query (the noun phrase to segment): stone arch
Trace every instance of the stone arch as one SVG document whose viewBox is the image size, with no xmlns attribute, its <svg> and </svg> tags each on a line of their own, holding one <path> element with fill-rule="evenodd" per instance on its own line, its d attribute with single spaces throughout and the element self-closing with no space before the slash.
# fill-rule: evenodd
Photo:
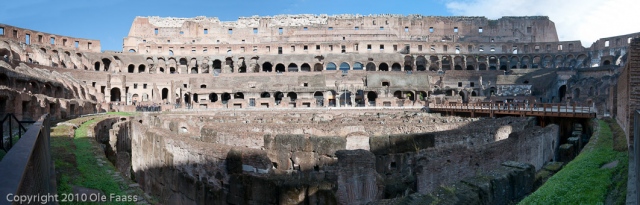
<svg viewBox="0 0 640 205">
<path fill-rule="evenodd" d="M 381 71 L 389 71 L 389 67 L 388 64 L 387 64 L 383 62 L 384 63 L 380 63 L 379 66 L 378 70 Z"/>
<path fill-rule="evenodd" d="M 190 72 L 192 74 L 198 74 L 199 72 L 198 73 L 198 68 L 196 67 L 191 67 Z"/>
<path fill-rule="evenodd" d="M 451 64 L 452 60 L 451 60 L 450 56 L 443 56 L 441 61 L 442 65 L 442 70 L 451 70 L 452 68 Z"/>
<path fill-rule="evenodd" d="M 298 68 L 299 69 L 297 65 L 294 63 L 290 63 L 287 68 L 287 72 L 298 72 Z"/>
<path fill-rule="evenodd" d="M 144 64 L 140 64 L 138 67 L 138 73 L 146 73 L 146 66 Z"/>
<path fill-rule="evenodd" d="M 521 63 L 520 68 L 528 68 L 531 62 L 530 57 L 528 56 L 523 56 L 521 59 Z"/>
<path fill-rule="evenodd" d="M 11 82 L 7 75 L 4 73 L 0 73 L 0 85 L 5 85 L 3 86 L 11 87 Z"/>
<path fill-rule="evenodd" d="M 234 95 L 234 99 L 244 99 L 244 93 L 240 92 L 236 92 Z"/>
<path fill-rule="evenodd" d="M 375 105 L 375 102 L 378 97 L 378 94 L 374 91 L 370 91 L 368 92 L 367 93 L 367 99 L 369 102 L 369 104 L 371 104 Z"/>
<path fill-rule="evenodd" d="M 519 58 L 516 56 L 512 56 L 510 59 L 509 66 L 511 69 L 515 69 L 518 68 Z"/>
<path fill-rule="evenodd" d="M 368 62 L 366 65 L 366 71 L 376 71 L 376 67 L 375 63 L 371 62 Z"/>
<path fill-rule="evenodd" d="M 364 67 L 362 63 L 358 62 L 355 62 L 353 66 L 353 70 L 363 70 L 363 66 Z"/>
<path fill-rule="evenodd" d="M 221 60 L 217 59 L 215 59 L 212 63 L 213 71 L 216 73 L 221 73 L 222 71 L 222 64 Z"/>
<path fill-rule="evenodd" d="M 120 102 L 121 100 L 121 92 L 120 88 L 116 87 L 115 87 L 110 90 L 110 101 L 113 102 Z"/>
<path fill-rule="evenodd" d="M 508 58 L 505 56 L 501 56 L 499 59 L 500 66 L 500 70 L 508 70 Z"/>
<path fill-rule="evenodd" d="M 412 71 L 413 69 L 414 60 L 413 56 L 409 55 L 405 55 L 404 58 L 403 66 L 402 66 L 404 71 Z"/>
<path fill-rule="evenodd" d="M 265 62 L 264 64 L 263 62 L 262 68 L 262 72 L 273 72 L 273 65 L 269 62 Z"/>
<path fill-rule="evenodd" d="M 432 71 L 436 71 L 440 70 L 439 64 L 440 62 L 438 57 L 433 55 L 429 58 L 430 63 L 429 70 Z"/>
<path fill-rule="evenodd" d="M 231 57 L 227 57 L 225 60 L 225 66 L 228 66 L 228 68 L 231 73 L 235 72 L 234 67 L 234 62 L 232 58 Z M 227 67 L 224 68 L 227 69 Z"/>
<path fill-rule="evenodd" d="M 556 55 L 558 56 L 555 56 L 554 61 L 554 67 L 557 68 L 562 67 L 563 65 L 564 60 L 564 56 L 560 55 Z"/>
<path fill-rule="evenodd" d="M 576 59 L 577 62 L 576 67 L 577 68 L 582 68 L 587 67 L 588 64 L 589 66 L 589 63 L 586 55 L 584 54 L 579 54 Z"/>
<path fill-rule="evenodd" d="M 269 92 L 263 92 L 260 94 L 260 98 L 270 98 L 271 96 Z"/>
<path fill-rule="evenodd" d="M 543 57 L 542 62 L 542 68 L 552 68 L 553 66 L 553 58 L 549 55 L 547 55 Z"/>
<path fill-rule="evenodd" d="M 539 56 L 534 56 L 531 66 L 531 68 L 540 68 L 541 57 Z"/>
<path fill-rule="evenodd" d="M 416 59 L 416 70 L 419 71 L 426 71 L 427 60 L 426 59 L 424 56 L 418 56 Z"/>
<path fill-rule="evenodd" d="M 224 92 L 223 94 L 222 92 L 221 99 L 221 100 L 223 104 L 227 104 L 227 103 L 231 98 L 231 94 L 230 94 L 226 92 Z"/>
<path fill-rule="evenodd" d="M 210 93 L 208 97 L 210 102 L 217 102 L 218 100 L 218 95 L 215 93 Z"/>
<path fill-rule="evenodd" d="M 339 69 L 344 71 L 345 70 L 351 70 L 351 65 L 350 67 L 349 63 L 345 62 L 342 62 L 340 65 Z"/>
<path fill-rule="evenodd" d="M 294 92 L 288 92 L 286 98 L 287 96 L 290 100 L 290 101 L 294 102 L 297 98 L 297 94 Z"/>
<path fill-rule="evenodd" d="M 497 70 L 497 68 L 498 58 L 495 56 L 490 56 L 489 59 L 489 70 Z"/>
<path fill-rule="evenodd" d="M 402 71 L 402 65 L 401 67 L 400 63 L 396 63 L 398 62 L 394 63 L 393 62 L 391 69 L 391 71 Z"/>
<path fill-rule="evenodd" d="M 463 60 L 464 59 L 460 56 L 456 56 L 452 59 L 454 59 L 454 70 L 463 70 L 463 66 L 465 66 Z"/>
<path fill-rule="evenodd" d="M 278 72 L 286 72 L 285 67 L 282 63 L 278 63 L 275 67 L 275 71 Z"/>
<path fill-rule="evenodd" d="M 129 65 L 128 66 L 127 72 L 130 73 L 134 73 L 135 69 L 135 65 L 131 64 Z"/>
<path fill-rule="evenodd" d="M 111 62 L 112 61 L 106 58 L 104 58 L 103 57 L 102 62 L 104 66 L 104 71 L 109 71 L 110 66 Z"/>
<path fill-rule="evenodd" d="M 299 69 L 303 72 L 310 72 L 311 70 L 311 68 L 309 64 L 305 63 L 304 62 L 301 66 L 301 69 Z"/>
<path fill-rule="evenodd" d="M 336 70 L 336 68 L 337 68 L 335 63 L 331 62 L 330 61 L 327 65 L 325 70 Z"/>
<path fill-rule="evenodd" d="M 314 71 L 323 71 L 323 67 L 321 63 L 316 63 L 314 66 Z"/>
<path fill-rule="evenodd" d="M 466 59 L 467 63 L 466 61 L 466 70 L 475 70 L 475 65 L 477 64 L 476 59 L 475 57 L 469 56 Z"/>
<path fill-rule="evenodd" d="M 99 71 L 101 66 L 100 62 L 95 62 L 94 65 L 94 69 L 95 71 Z"/>
<path fill-rule="evenodd" d="M 163 88 L 161 92 L 161 99 L 164 100 L 168 99 L 168 96 L 169 92 L 168 88 Z"/>
</svg>

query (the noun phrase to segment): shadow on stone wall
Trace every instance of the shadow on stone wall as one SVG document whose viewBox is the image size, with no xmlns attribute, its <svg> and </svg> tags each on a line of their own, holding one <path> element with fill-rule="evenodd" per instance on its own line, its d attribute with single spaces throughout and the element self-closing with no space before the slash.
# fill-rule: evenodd
<svg viewBox="0 0 640 205">
<path fill-rule="evenodd" d="M 196 136 L 179 134 L 135 121 L 128 121 L 131 127 L 119 125 L 119 130 L 111 133 L 118 139 L 131 140 L 130 169 L 118 167 L 130 165 L 115 163 L 120 171 L 133 170 L 132 178 L 148 193 L 158 198 L 161 203 L 170 204 L 361 204 L 399 197 L 422 196 L 443 191 L 442 184 L 446 190 L 452 187 L 460 190 L 473 189 L 480 201 L 488 201 L 492 204 L 505 204 L 496 199 L 505 196 L 510 196 L 504 199 L 512 200 L 529 192 L 528 188 L 518 189 L 515 183 L 529 183 L 515 178 L 522 176 L 500 171 L 506 169 L 515 169 L 520 172 L 540 169 L 545 162 L 553 161 L 558 140 L 558 126 L 550 125 L 544 128 L 529 126 L 510 134 L 504 139 L 495 136 L 499 130 L 483 130 L 483 120 L 472 122 L 458 130 L 474 133 L 442 147 L 436 147 L 437 138 L 456 134 L 455 130 L 429 133 L 405 134 L 369 137 L 369 150 L 346 150 L 347 142 L 345 137 L 294 135 L 264 135 L 264 149 L 255 149 L 212 143 L 207 134 Z M 503 178 L 470 184 L 459 185 L 459 181 L 483 173 L 499 173 Z M 486 135 L 502 140 L 473 145 L 465 144 L 477 135 Z M 505 189 L 498 194 L 499 189 L 487 192 L 486 183 L 505 183 Z M 500 165 L 506 161 L 516 161 L 532 164 L 513 163 L 506 166 Z M 499 197 L 494 199 L 481 198 L 488 196 Z"/>
</svg>

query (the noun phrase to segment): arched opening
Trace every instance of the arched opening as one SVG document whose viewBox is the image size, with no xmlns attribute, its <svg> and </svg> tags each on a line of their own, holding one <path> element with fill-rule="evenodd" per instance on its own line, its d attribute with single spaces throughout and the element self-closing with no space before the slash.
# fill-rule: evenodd
<svg viewBox="0 0 640 205">
<path fill-rule="evenodd" d="M 489 59 L 489 70 L 497 70 L 497 65 L 498 59 L 494 56 L 490 56 Z"/>
<path fill-rule="evenodd" d="M 535 56 L 533 59 L 533 61 L 531 67 L 532 68 L 538 68 L 540 67 L 539 63 L 540 65 L 541 58 L 539 56 Z"/>
<path fill-rule="evenodd" d="M 138 102 L 140 102 L 140 101 L 139 97 L 140 98 L 138 94 L 133 94 L 131 100 L 132 101 L 134 105 Z"/>
<path fill-rule="evenodd" d="M 399 99 L 405 99 L 405 96 L 404 96 L 402 91 L 395 91 L 393 94 L 393 96 Z"/>
<path fill-rule="evenodd" d="M 430 62 L 429 70 L 432 71 L 436 71 L 440 70 L 439 63 L 439 58 L 436 56 L 430 56 L 429 60 Z"/>
<path fill-rule="evenodd" d="M 244 99 L 244 94 L 242 92 L 238 92 L 234 94 L 234 99 Z"/>
<path fill-rule="evenodd" d="M 355 62 L 357 63 L 354 63 L 353 68 L 353 70 L 363 70 L 363 64 L 359 62 Z"/>
<path fill-rule="evenodd" d="M 110 91 L 110 96 L 111 94 L 110 101 L 113 102 L 120 102 L 121 100 L 121 93 L 120 89 L 116 87 L 117 88 L 112 88 Z"/>
<path fill-rule="evenodd" d="M 464 103 L 468 103 L 469 99 L 466 93 L 467 92 L 461 91 L 458 93 L 461 97 L 463 102 Z"/>
<path fill-rule="evenodd" d="M 340 104 L 341 105 L 345 106 L 346 105 L 352 105 L 351 101 L 351 97 L 352 93 L 349 91 L 345 91 L 347 92 L 341 92 L 343 93 L 339 96 Z"/>
<path fill-rule="evenodd" d="M 505 56 L 503 56 L 499 58 L 499 62 L 500 66 L 499 65 L 500 70 L 507 70 L 508 68 L 508 58 Z"/>
<path fill-rule="evenodd" d="M 273 67 L 272 64 L 268 62 L 264 62 L 266 63 L 263 63 L 262 68 L 262 72 L 272 72 L 273 70 L 272 71 Z"/>
<path fill-rule="evenodd" d="M 176 69 L 174 67 L 170 67 L 170 74 L 176 74 Z"/>
<path fill-rule="evenodd" d="M 227 104 L 230 99 L 231 99 L 231 95 L 230 94 L 225 92 L 225 93 L 222 94 L 221 99 L 223 104 Z"/>
<path fill-rule="evenodd" d="M 391 70 L 394 71 L 402 71 L 402 68 L 400 64 L 398 63 L 394 63 L 393 65 L 392 63 L 392 67 Z"/>
<path fill-rule="evenodd" d="M 279 104 L 284 96 L 284 94 L 283 93 L 278 91 L 278 93 L 277 91 L 274 95 L 274 98 L 276 102 L 276 104 Z"/>
<path fill-rule="evenodd" d="M 187 59 L 185 58 L 180 58 L 179 60 L 179 64 L 185 66 L 187 66 Z"/>
<path fill-rule="evenodd" d="M 165 73 L 165 69 L 162 67 L 161 67 L 158 69 L 159 73 Z"/>
<path fill-rule="evenodd" d="M 190 94 L 186 93 L 183 95 L 183 100 L 185 104 L 189 104 L 190 102 Z"/>
<path fill-rule="evenodd" d="M 376 71 L 376 67 L 374 63 L 372 62 L 368 62 L 370 63 L 367 63 L 366 67 L 366 71 Z"/>
<path fill-rule="evenodd" d="M 271 97 L 270 93 L 266 92 L 264 92 L 260 94 L 260 97 L 263 98 L 270 98 Z"/>
<path fill-rule="evenodd" d="M 563 85 L 559 87 L 558 94 L 559 97 L 558 102 L 562 102 L 562 101 L 564 98 L 566 94 L 566 85 Z"/>
<path fill-rule="evenodd" d="M 376 92 L 374 91 L 369 91 L 367 94 L 367 100 L 370 106 L 371 105 L 375 105 L 375 102 L 378 96 Z"/>
<path fill-rule="evenodd" d="M 105 58 L 103 59 L 102 60 L 102 61 L 104 65 L 104 71 L 109 71 L 109 69 L 111 61 L 109 59 Z"/>
<path fill-rule="evenodd" d="M 316 101 L 316 105 L 319 106 L 323 106 L 324 102 L 324 96 L 322 92 L 318 91 L 317 90 L 314 94 L 314 98 Z"/>
<path fill-rule="evenodd" d="M 449 57 L 445 56 L 442 59 L 442 70 L 449 70 L 453 69 L 451 67 L 451 59 Z"/>
<path fill-rule="evenodd" d="M 322 71 L 323 69 L 323 68 L 322 64 L 318 63 L 317 62 L 314 66 L 314 71 Z"/>
<path fill-rule="evenodd" d="M 139 65 L 138 68 L 138 73 L 145 73 L 146 71 L 146 66 L 144 65 Z"/>
<path fill-rule="evenodd" d="M 379 66 L 378 70 L 381 71 L 389 71 L 389 67 L 388 64 L 384 63 L 381 63 Z"/>
<path fill-rule="evenodd" d="M 309 64 L 305 63 L 301 65 L 301 71 L 304 72 L 310 72 L 311 70 L 311 68 Z"/>
<path fill-rule="evenodd" d="M 133 64 L 130 64 L 128 67 L 128 73 L 134 73 L 135 67 Z"/>
<path fill-rule="evenodd" d="M 168 90 L 167 88 L 163 88 L 162 91 L 162 100 L 166 100 L 168 97 Z"/>
<path fill-rule="evenodd" d="M 457 64 L 454 66 L 454 70 L 463 70 L 462 66 Z"/>
<path fill-rule="evenodd" d="M 425 57 L 423 56 L 418 56 L 416 59 L 416 70 L 419 71 L 425 71 L 426 69 L 427 62 Z"/>
<path fill-rule="evenodd" d="M 490 87 L 489 92 L 489 96 L 494 96 L 496 92 L 496 88 L 494 87 Z"/>
<path fill-rule="evenodd" d="M 198 74 L 198 69 L 196 67 L 192 67 L 190 71 L 191 74 Z"/>
<path fill-rule="evenodd" d="M 487 70 L 487 67 L 485 63 L 480 63 L 479 66 L 479 70 Z"/>
<path fill-rule="evenodd" d="M 475 90 L 471 92 L 471 96 L 477 96 L 477 94 Z"/>
<path fill-rule="evenodd" d="M 215 93 L 210 93 L 209 96 L 209 101 L 212 102 L 217 102 L 218 100 L 218 95 Z"/>
<path fill-rule="evenodd" d="M 234 62 L 231 57 L 227 57 L 225 61 L 225 66 L 227 66 L 227 67 L 224 68 L 227 69 L 227 68 L 228 66 L 228 68 L 231 73 L 235 72 L 234 69 Z"/>
<path fill-rule="evenodd" d="M 207 87 L 207 85 L 206 84 L 202 84 L 201 83 L 200 88 L 204 88 L 203 89 Z"/>
<path fill-rule="evenodd" d="M 607 60 L 605 60 L 602 65 L 604 66 L 611 65 L 611 61 Z"/>
<path fill-rule="evenodd" d="M 290 63 L 287 68 L 287 71 L 290 72 L 298 72 L 298 66 L 294 63 Z"/>
<path fill-rule="evenodd" d="M 285 72 L 285 66 L 282 64 L 277 64 L 275 68 L 275 71 L 278 72 Z"/>
<path fill-rule="evenodd" d="M 472 65 L 467 65 L 466 70 L 475 70 L 474 66 Z"/>
<path fill-rule="evenodd" d="M 94 66 L 94 70 L 97 71 L 101 70 L 100 69 L 100 62 L 95 62 Z"/>
<path fill-rule="evenodd" d="M 297 98 L 297 94 L 294 92 L 289 92 L 288 94 L 287 92 L 287 97 L 291 98 L 290 99 L 290 101 L 294 102 Z"/>
<path fill-rule="evenodd" d="M 212 65 L 214 73 L 221 73 L 222 65 L 221 61 L 217 59 L 213 61 Z"/>
<path fill-rule="evenodd" d="M 345 70 L 350 70 L 350 65 L 348 63 L 344 62 L 340 64 L 340 68 L 339 69 L 344 71 Z"/>
<path fill-rule="evenodd" d="M 326 67 L 326 70 L 336 70 L 336 64 L 332 62 L 329 62 Z"/>
<path fill-rule="evenodd" d="M 193 95 L 193 101 L 197 103 L 199 102 L 198 95 L 199 94 L 195 93 Z"/>
</svg>

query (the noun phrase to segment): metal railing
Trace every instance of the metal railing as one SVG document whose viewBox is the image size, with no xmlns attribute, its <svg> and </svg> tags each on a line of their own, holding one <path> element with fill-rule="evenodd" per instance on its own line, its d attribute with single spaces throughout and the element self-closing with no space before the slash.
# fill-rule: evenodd
<svg viewBox="0 0 640 205">
<path fill-rule="evenodd" d="M 30 203 L 37 204 L 57 204 L 53 199 L 56 193 L 56 183 L 54 166 L 51 159 L 50 140 L 50 127 L 48 115 L 45 114 L 29 128 L 22 138 L 5 156 L 0 163 L 0 191 L 0 195 L 7 198 L 0 200 L 0 205 L 16 203 L 13 196 L 41 196 Z"/>
<path fill-rule="evenodd" d="M 430 104 L 429 107 L 431 109 L 439 109 L 472 110 L 481 110 L 504 111 L 517 111 L 540 112 L 549 112 L 572 113 L 595 113 L 596 109 L 591 106 L 580 106 L 576 104 L 564 104 L 542 103 L 465 103 L 461 104 L 455 103 L 457 104 Z"/>
<path fill-rule="evenodd" d="M 0 140 L 0 148 L 6 152 L 8 152 L 14 144 L 14 138 L 17 133 L 17 140 L 21 138 L 24 132 L 28 131 L 24 124 L 30 124 L 36 122 L 31 120 L 18 120 L 15 114 L 10 113 L 5 114 L 0 114 L 1 119 L 0 122 L 0 132 L 2 137 Z"/>
</svg>

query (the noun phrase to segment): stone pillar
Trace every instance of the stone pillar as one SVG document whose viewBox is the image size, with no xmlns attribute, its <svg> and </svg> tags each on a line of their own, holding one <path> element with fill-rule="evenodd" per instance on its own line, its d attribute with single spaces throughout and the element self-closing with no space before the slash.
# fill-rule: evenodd
<svg viewBox="0 0 640 205">
<path fill-rule="evenodd" d="M 442 59 L 443 61 L 442 55 L 438 55 L 438 62 L 440 62 L 438 65 L 439 71 L 442 71 Z"/>
</svg>

